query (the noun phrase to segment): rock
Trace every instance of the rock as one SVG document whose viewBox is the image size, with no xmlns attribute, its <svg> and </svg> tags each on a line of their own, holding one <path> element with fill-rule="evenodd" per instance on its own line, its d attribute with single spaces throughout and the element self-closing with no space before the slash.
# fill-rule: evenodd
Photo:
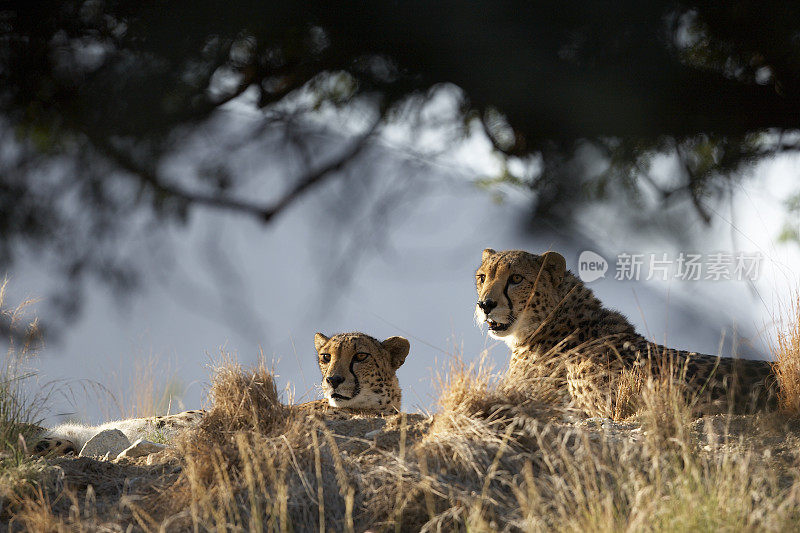
<svg viewBox="0 0 800 533">
<path fill-rule="evenodd" d="M 119 460 L 123 458 L 135 458 L 159 452 L 163 450 L 167 447 L 166 445 L 157 443 L 141 438 L 137 440 L 130 446 L 121 452 L 116 456 L 116 460 Z"/>
<path fill-rule="evenodd" d="M 110 429 L 99 432 L 84 445 L 79 454 L 79 457 L 115 457 L 121 452 L 130 446 L 131 444 L 127 437 L 118 429 Z"/>
</svg>

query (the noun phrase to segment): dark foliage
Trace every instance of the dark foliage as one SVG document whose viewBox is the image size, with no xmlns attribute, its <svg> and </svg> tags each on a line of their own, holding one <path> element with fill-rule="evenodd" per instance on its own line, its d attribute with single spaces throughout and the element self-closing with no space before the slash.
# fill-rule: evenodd
<svg viewBox="0 0 800 533">
<path fill-rule="evenodd" d="M 185 220 L 192 207 L 201 205 L 238 211 L 269 221 L 298 198 L 360 157 L 370 137 L 410 95 L 424 98 L 437 84 L 452 83 L 462 90 L 462 123 L 480 123 L 498 151 L 509 157 L 541 155 L 540 172 L 525 178 L 501 177 L 537 191 L 536 217 L 567 219 L 582 202 L 608 194 L 616 187 L 633 192 L 647 176 L 653 153 L 675 154 L 683 164 L 678 184 L 659 191 L 665 201 L 688 200 L 700 218 L 709 219 L 702 202 L 716 187 L 767 155 L 797 148 L 797 136 L 787 135 L 800 125 L 800 5 L 790 2 L 636 2 L 566 1 L 421 2 L 238 2 L 42 1 L 0 5 L 0 233 L 0 268 L 9 269 L 23 245 L 53 254 L 70 289 L 61 296 L 68 314 L 74 314 L 84 273 L 97 273 L 125 289 L 135 283 L 135 270 L 115 242 L 131 226 Z M 251 90 L 264 112 L 262 135 L 298 136 L 296 125 L 323 104 L 369 107 L 376 119 L 330 160 L 315 160 L 301 176 L 264 175 L 282 194 L 265 200 L 242 194 L 235 174 L 221 160 L 179 179 L 164 171 L 164 162 L 177 152 L 188 132 L 210 120 L 217 108 Z M 301 88 L 315 95 L 310 105 L 282 105 Z M 581 159 L 601 160 L 606 170 L 589 175 Z"/>
</svg>

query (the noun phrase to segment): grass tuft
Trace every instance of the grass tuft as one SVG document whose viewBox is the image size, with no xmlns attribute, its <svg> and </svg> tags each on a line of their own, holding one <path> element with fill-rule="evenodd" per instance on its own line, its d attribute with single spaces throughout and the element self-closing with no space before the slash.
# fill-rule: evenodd
<svg viewBox="0 0 800 533">
<path fill-rule="evenodd" d="M 183 388 L 175 373 L 170 370 L 169 366 L 152 353 L 145 356 L 133 357 L 122 362 L 119 370 L 110 376 L 111 382 L 115 384 L 115 393 L 108 392 L 113 404 L 116 408 L 116 413 L 105 413 L 108 418 L 134 418 L 166 415 L 184 410 L 182 400 Z"/>
<path fill-rule="evenodd" d="M 0 319 L 8 325 L 10 330 L 26 331 L 22 339 L 10 338 L 0 372 L 0 450 L 7 454 L 17 454 L 25 448 L 27 443 L 34 439 L 40 430 L 39 425 L 47 397 L 31 393 L 28 387 L 28 382 L 37 375 L 29 366 L 29 360 L 36 355 L 39 345 L 38 320 L 27 318 L 27 311 L 35 301 L 27 299 L 15 307 L 6 307 L 5 302 L 8 285 L 8 280 L 4 280 L 0 286 Z"/>
<path fill-rule="evenodd" d="M 145 530 L 284 531 L 371 530 L 394 531 L 685 531 L 794 530 L 800 518 L 800 431 L 787 420 L 771 427 L 750 415 L 718 415 L 698 421 L 692 414 L 697 400 L 685 389 L 683 370 L 663 354 L 651 354 L 655 363 L 613 377 L 586 363 L 589 344 L 581 352 L 549 353 L 538 359 L 518 361 L 510 371 L 495 375 L 484 356 L 469 364 L 456 355 L 438 377 L 438 409 L 432 419 L 408 413 L 386 418 L 356 417 L 346 420 L 324 420 L 281 402 L 272 372 L 262 363 L 249 370 L 226 356 L 213 368 L 209 412 L 197 428 L 178 437 L 175 449 L 163 458 L 180 469 L 166 469 L 157 487 L 101 505 L 84 481 L 81 491 L 53 492 L 52 485 L 19 501 L 15 525 L 35 530 L 141 529 Z M 571 401 L 566 377 L 574 377 L 581 401 Z M 585 414 L 603 416 L 602 420 L 586 420 Z"/>
<path fill-rule="evenodd" d="M 10 512 L 32 496 L 35 489 L 45 475 L 46 463 L 30 458 L 29 449 L 43 430 L 40 425 L 48 395 L 32 391 L 30 383 L 38 374 L 28 366 L 30 359 L 36 355 L 40 342 L 37 320 L 29 318 L 27 312 L 35 301 L 26 300 L 14 307 L 5 306 L 9 281 L 5 280 L 0 284 L 0 318 L 9 331 L 24 331 L 23 336 L 10 336 L 0 372 L 0 517 L 7 518 Z"/>
<path fill-rule="evenodd" d="M 773 369 L 779 384 L 778 400 L 780 409 L 784 412 L 793 415 L 800 415 L 800 295 L 797 295 L 788 313 L 786 327 L 778 331 L 776 337 L 776 342 L 772 350 L 775 361 Z"/>
</svg>

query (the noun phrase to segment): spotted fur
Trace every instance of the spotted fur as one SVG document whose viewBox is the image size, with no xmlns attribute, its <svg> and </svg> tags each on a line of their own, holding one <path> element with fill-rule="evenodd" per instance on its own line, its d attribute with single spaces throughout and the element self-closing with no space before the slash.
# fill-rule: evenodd
<svg viewBox="0 0 800 533">
<path fill-rule="evenodd" d="M 381 415 L 399 412 L 401 403 L 401 391 L 395 371 L 403 364 L 409 350 L 409 342 L 403 337 L 391 337 L 382 342 L 362 333 L 343 333 L 329 338 L 318 332 L 315 337 L 318 364 L 322 373 L 322 388 L 325 394 L 325 399 L 305 403 L 298 406 L 301 410 L 334 419 L 351 417 L 355 414 Z M 132 441 L 141 438 L 158 438 L 170 440 L 180 431 L 195 426 L 205 414 L 205 410 L 191 410 L 170 415 L 112 421 L 98 426 L 89 426 L 72 423 L 63 424 L 51 429 L 40 428 L 41 435 L 31 449 L 32 454 L 43 456 L 78 454 L 86 442 L 99 432 L 108 429 L 119 429 Z M 322 361 L 324 354 L 330 358 L 328 362 Z"/>
<path fill-rule="evenodd" d="M 476 275 L 478 302 L 476 309 L 476 321 L 488 324 L 490 335 L 505 342 L 512 351 L 510 371 L 558 353 L 573 353 L 580 360 L 591 360 L 593 371 L 603 374 L 600 381 L 612 380 L 626 370 L 645 367 L 655 375 L 674 370 L 687 386 L 688 392 L 709 401 L 737 410 L 770 409 L 777 405 L 777 383 L 769 361 L 719 357 L 672 349 L 651 342 L 636 332 L 632 325 L 622 314 L 604 307 L 589 288 L 568 270 L 564 258 L 555 251 L 537 255 L 515 250 L 498 252 L 486 248 Z M 573 397 L 583 394 L 593 387 L 586 382 L 588 366 L 572 367 L 572 377 L 567 376 L 567 384 Z"/>
<path fill-rule="evenodd" d="M 318 332 L 315 337 L 315 344 L 319 366 L 322 374 L 322 389 L 329 408 L 335 408 L 344 412 L 365 412 L 373 414 L 391 414 L 399 412 L 401 407 L 401 391 L 396 373 L 407 357 L 410 346 L 405 338 L 396 336 L 380 341 L 366 334 L 357 332 L 338 334 L 330 337 Z M 319 408 L 322 404 L 312 402 L 311 408 Z"/>
<path fill-rule="evenodd" d="M 93 426 L 76 423 L 65 423 L 50 429 L 42 429 L 43 435 L 38 440 L 31 450 L 34 455 L 63 455 L 78 454 L 88 440 L 102 431 L 110 429 L 118 429 L 132 442 L 140 438 L 171 440 L 178 432 L 194 426 L 200 421 L 207 411 L 201 410 L 191 410 L 169 415 L 127 419 L 107 422 L 101 425 Z"/>
</svg>

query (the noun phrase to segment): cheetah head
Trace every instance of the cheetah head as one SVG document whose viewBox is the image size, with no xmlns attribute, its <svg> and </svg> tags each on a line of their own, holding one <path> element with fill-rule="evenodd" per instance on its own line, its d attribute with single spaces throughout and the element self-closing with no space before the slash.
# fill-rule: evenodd
<svg viewBox="0 0 800 533">
<path fill-rule="evenodd" d="M 492 249 L 484 249 L 482 256 L 482 262 L 476 272 L 476 285 L 478 297 L 475 313 L 476 321 L 480 324 L 487 323 L 491 337 L 515 344 L 516 340 L 534 331 L 547 317 L 560 300 L 559 287 L 565 275 L 566 265 L 564 257 L 553 251 L 538 255 L 516 250 L 496 252 Z"/>
<path fill-rule="evenodd" d="M 400 409 L 400 389 L 396 374 L 397 369 L 403 364 L 410 348 L 408 340 L 402 337 L 391 337 L 381 342 L 363 333 L 345 333 L 328 337 L 320 333 L 316 333 L 315 340 L 319 366 L 322 374 L 322 389 L 330 406 L 335 407 L 375 410 Z"/>
</svg>

